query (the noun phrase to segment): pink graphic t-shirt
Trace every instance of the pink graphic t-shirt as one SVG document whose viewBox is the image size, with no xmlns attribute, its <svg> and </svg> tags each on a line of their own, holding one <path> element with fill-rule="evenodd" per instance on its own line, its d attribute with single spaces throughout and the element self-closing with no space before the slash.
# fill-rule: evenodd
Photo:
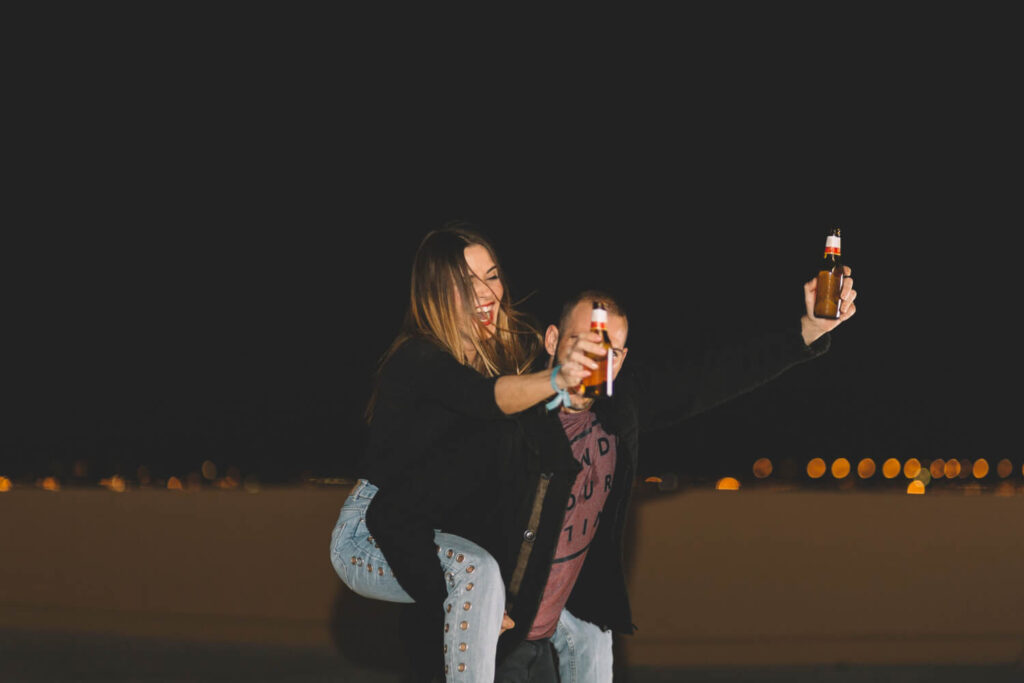
<svg viewBox="0 0 1024 683">
<path fill-rule="evenodd" d="M 527 638 L 531 640 L 547 638 L 554 634 L 560 614 L 570 594 L 581 569 L 598 525 L 604 505 L 612 486 L 616 455 L 616 438 L 606 433 L 592 412 L 569 413 L 562 411 L 559 416 L 572 448 L 573 455 L 583 468 L 579 473 L 572 487 L 550 573 L 544 591 L 540 607 Z"/>
</svg>

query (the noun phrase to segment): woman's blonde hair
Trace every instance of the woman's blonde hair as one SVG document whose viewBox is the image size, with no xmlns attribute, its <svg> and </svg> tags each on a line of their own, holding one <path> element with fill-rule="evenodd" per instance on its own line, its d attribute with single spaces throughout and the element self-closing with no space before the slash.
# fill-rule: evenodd
<svg viewBox="0 0 1024 683">
<path fill-rule="evenodd" d="M 456 222 L 428 232 L 422 240 L 414 257 L 411 276 L 409 304 L 399 332 L 379 361 L 377 374 L 397 350 L 411 338 L 422 338 L 431 341 L 452 355 L 458 362 L 471 367 L 487 377 L 528 372 L 540 351 L 543 337 L 527 315 L 517 310 L 510 297 L 508 284 L 494 249 L 478 230 L 468 223 Z M 483 334 L 483 325 L 476 316 L 476 298 L 473 281 L 474 277 L 465 259 L 465 249 L 472 245 L 484 246 L 492 258 L 505 295 L 499 303 L 493 325 L 494 334 L 488 337 Z M 471 320 L 480 333 L 468 335 L 476 353 L 471 363 L 467 356 L 462 332 L 466 320 Z M 376 382 L 366 410 L 366 420 L 371 421 L 377 396 Z"/>
</svg>

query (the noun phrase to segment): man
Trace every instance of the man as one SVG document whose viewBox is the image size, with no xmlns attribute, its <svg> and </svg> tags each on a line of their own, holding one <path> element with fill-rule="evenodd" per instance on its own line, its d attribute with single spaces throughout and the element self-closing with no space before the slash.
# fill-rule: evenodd
<svg viewBox="0 0 1024 683">
<path fill-rule="evenodd" d="M 845 267 L 840 319 L 826 320 L 813 317 L 815 279 L 804 284 L 806 313 L 797 324 L 732 345 L 654 364 L 633 363 L 623 372 L 627 352 L 628 316 L 618 301 L 605 292 L 584 291 L 565 303 L 558 326 L 549 325 L 544 338 L 550 368 L 563 359 L 571 342 L 579 337 L 594 340 L 593 351 L 599 351 L 597 335 L 589 332 L 593 300 L 601 301 L 608 310 L 607 329 L 614 349 L 612 397 L 595 400 L 567 393 L 519 415 L 518 443 L 502 474 L 504 494 L 510 497 L 499 538 L 480 539 L 501 565 L 506 581 L 507 612 L 516 626 L 502 635 L 498 643 L 496 683 L 550 682 L 573 683 L 604 683 L 612 680 L 612 632 L 630 634 L 635 631 L 626 588 L 622 554 L 625 521 L 638 464 L 638 435 L 685 419 L 753 389 L 795 365 L 825 353 L 830 345 L 829 333 L 855 313 L 853 281 L 849 267 Z"/>
</svg>

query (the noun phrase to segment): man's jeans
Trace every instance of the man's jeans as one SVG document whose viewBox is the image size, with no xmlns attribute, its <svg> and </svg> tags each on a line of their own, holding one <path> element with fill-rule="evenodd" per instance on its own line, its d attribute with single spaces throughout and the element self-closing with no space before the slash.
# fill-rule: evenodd
<svg viewBox="0 0 1024 683">
<path fill-rule="evenodd" d="M 493 683 L 496 647 L 504 612 L 505 591 L 499 568 L 494 559 L 481 547 L 458 536 L 435 531 L 435 543 L 439 546 L 440 570 L 444 572 L 448 586 L 448 598 L 442 608 L 446 610 L 444 639 L 446 680 L 470 683 Z M 332 535 L 330 550 L 332 564 L 342 581 L 357 594 L 370 598 L 402 603 L 414 602 L 393 576 L 386 558 L 376 546 L 365 524 L 366 511 L 378 488 L 364 480 L 360 480 L 343 505 Z"/>
<path fill-rule="evenodd" d="M 612 631 L 603 631 L 595 625 L 575 617 L 567 610 L 562 610 L 555 632 L 550 639 L 537 641 L 524 641 L 503 660 L 497 671 L 496 683 L 611 683 L 613 674 Z M 555 678 L 556 665 L 558 674 Z"/>
</svg>

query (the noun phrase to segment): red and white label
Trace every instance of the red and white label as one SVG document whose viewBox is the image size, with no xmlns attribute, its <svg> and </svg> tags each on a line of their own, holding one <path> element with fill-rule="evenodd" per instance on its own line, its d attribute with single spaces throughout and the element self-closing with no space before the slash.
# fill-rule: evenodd
<svg viewBox="0 0 1024 683">
<path fill-rule="evenodd" d="M 831 235 L 826 237 L 825 253 L 826 255 L 831 254 L 840 255 L 840 244 L 841 238 L 838 236 Z"/>
</svg>

